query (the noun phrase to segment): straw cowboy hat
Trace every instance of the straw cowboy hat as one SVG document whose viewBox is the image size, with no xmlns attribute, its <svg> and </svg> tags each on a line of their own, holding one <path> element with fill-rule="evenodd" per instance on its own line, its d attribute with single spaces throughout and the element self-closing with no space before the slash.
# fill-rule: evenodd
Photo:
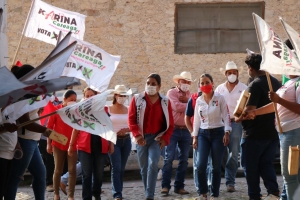
<svg viewBox="0 0 300 200">
<path fill-rule="evenodd" d="M 116 85 L 114 90 L 114 94 L 124 95 L 128 95 L 131 94 L 127 92 L 127 87 L 126 89 L 125 85 Z"/>
<path fill-rule="evenodd" d="M 191 75 L 191 73 L 189 72 L 184 71 L 179 74 L 181 75 L 177 75 L 173 76 L 173 80 L 175 83 L 179 83 L 177 82 L 181 79 L 185 79 L 184 80 L 193 82 Z"/>
<path fill-rule="evenodd" d="M 240 71 L 238 70 L 242 71 L 243 69 L 243 67 L 238 68 L 236 64 L 232 61 L 228 61 L 225 68 L 225 72 L 223 68 L 220 68 L 220 72 L 226 74 L 227 71 L 230 70 L 236 70 Z"/>
</svg>

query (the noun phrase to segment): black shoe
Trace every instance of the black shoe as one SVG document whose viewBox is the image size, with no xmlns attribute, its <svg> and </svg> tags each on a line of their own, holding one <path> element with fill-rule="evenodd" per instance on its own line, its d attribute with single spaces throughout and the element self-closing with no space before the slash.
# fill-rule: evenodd
<svg viewBox="0 0 300 200">
<path fill-rule="evenodd" d="M 146 198 L 146 200 L 154 200 L 154 198 Z"/>
</svg>

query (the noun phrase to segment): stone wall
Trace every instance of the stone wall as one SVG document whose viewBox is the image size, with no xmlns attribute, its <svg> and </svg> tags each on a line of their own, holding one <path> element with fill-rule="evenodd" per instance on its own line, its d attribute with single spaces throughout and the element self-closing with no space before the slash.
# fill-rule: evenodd
<svg viewBox="0 0 300 200">
<path fill-rule="evenodd" d="M 175 85 L 172 80 L 172 77 L 184 70 L 192 72 L 194 79 L 204 72 L 212 74 L 216 85 L 225 81 L 225 77 L 220 73 L 219 68 L 225 66 L 228 60 L 232 60 L 236 62 L 238 66 L 244 66 L 244 70 L 239 77 L 242 82 L 246 82 L 248 76 L 246 72 L 246 67 L 244 63 L 245 53 L 209 54 L 195 54 L 179 55 L 174 53 L 175 3 L 202 3 L 225 2 L 261 2 L 261 0 L 83 0 L 44 0 L 45 2 L 61 8 L 81 13 L 87 15 L 86 22 L 86 31 L 84 40 L 94 44 L 112 54 L 122 56 L 121 61 L 116 72 L 111 81 L 110 88 L 117 84 L 124 84 L 129 87 L 137 87 L 139 91 L 143 90 L 146 78 L 152 71 L 160 74 L 162 78 L 162 92 L 164 93 L 171 87 Z M 287 37 L 278 19 L 281 16 L 300 33 L 300 28 L 298 23 L 300 14 L 300 1 L 296 0 L 265 0 L 265 19 L 284 40 Z M 8 22 L 7 29 L 9 52 L 9 63 L 12 62 L 21 34 L 31 2 L 31 0 L 7 0 L 8 8 Z M 35 66 L 39 64 L 53 48 L 53 46 L 37 40 L 24 37 L 17 59 L 24 63 L 28 63 Z M 192 90 L 196 91 L 196 84 L 193 84 Z"/>
</svg>

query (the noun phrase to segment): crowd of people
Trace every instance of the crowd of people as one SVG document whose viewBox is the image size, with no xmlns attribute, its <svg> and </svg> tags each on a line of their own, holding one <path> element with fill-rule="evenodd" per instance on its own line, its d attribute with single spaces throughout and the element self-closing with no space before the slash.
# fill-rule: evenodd
<svg viewBox="0 0 300 200">
<path fill-rule="evenodd" d="M 227 192 L 235 192 L 235 180 L 238 167 L 238 157 L 241 152 L 241 161 L 248 187 L 248 195 L 250 200 L 260 200 L 262 196 L 260 186 L 261 177 L 268 193 L 265 200 L 281 199 L 286 200 L 294 200 L 293 196 L 298 186 L 298 175 L 289 175 L 288 166 L 289 145 L 295 146 L 300 144 L 300 99 L 299 76 L 289 76 L 289 80 L 282 86 L 278 80 L 270 76 L 271 83 L 275 92 L 270 92 L 267 79 L 268 74 L 260 69 L 262 58 L 260 54 L 252 53 L 246 56 L 245 62 L 248 68 L 248 73 L 252 80 L 247 86 L 239 81 L 239 69 L 233 61 L 229 61 L 223 71 L 226 81 L 218 86 L 214 85 L 213 77 L 206 73 L 199 76 L 196 94 L 190 91 L 191 84 L 195 84 L 190 72 L 185 71 L 173 77 L 176 87 L 170 89 L 165 96 L 160 93 L 161 81 L 159 74 L 152 73 L 145 80 L 145 90 L 133 96 L 128 108 L 124 104 L 128 96 L 126 85 L 115 85 L 112 104 L 105 106 L 106 114 L 110 117 L 117 140 L 115 145 L 97 135 L 74 129 L 63 122 L 59 115 L 52 115 L 42 125 L 38 123 L 32 123 L 18 130 L 15 124 L 25 122 L 37 117 L 37 110 L 25 114 L 15 122 L 8 119 L 0 125 L 0 199 L 11 200 L 16 198 L 17 188 L 27 168 L 33 177 L 32 183 L 35 199 L 44 200 L 46 187 L 53 184 L 54 200 L 60 199 L 59 189 L 67 195 L 69 200 L 73 200 L 77 174 L 82 173 L 82 200 L 91 200 L 93 196 L 97 200 L 101 199 L 103 172 L 105 157 L 109 156 L 111 167 L 112 198 L 116 200 L 122 200 L 123 178 L 126 164 L 132 147 L 131 134 L 136 142 L 137 156 L 144 188 L 146 200 L 154 200 L 158 171 L 158 163 L 162 152 L 164 152 L 164 164 L 162 170 L 161 194 L 168 196 L 171 189 L 172 170 L 176 152 L 178 150 L 178 163 L 173 187 L 174 192 L 182 195 L 189 194 L 184 185 L 188 164 L 188 158 L 191 141 L 194 150 L 193 155 L 194 181 L 199 200 L 218 199 L 220 195 L 221 169 L 224 152 L 228 151 L 228 156 L 225 168 L 225 175 Z M 281 169 L 284 181 L 283 192 L 279 190 L 273 162 L 279 142 L 281 153 Z M 41 135 L 48 136 L 51 129 L 66 136 L 69 142 L 65 145 L 47 139 L 47 143 L 40 141 Z M 241 95 L 244 90 L 248 91 L 251 95 L 243 112 L 240 117 L 234 116 L 234 110 Z M 72 90 L 68 90 L 64 95 L 63 102 L 55 106 L 56 110 L 77 102 L 77 94 Z M 28 65 L 24 65 L 13 71 L 14 75 L 19 79 L 34 68 Z M 83 93 L 85 100 L 97 94 L 96 91 L 86 87 Z M 23 152 L 22 158 L 14 159 L 15 147 L 20 146 Z M 276 103 L 280 120 L 280 124 L 274 124 L 275 116 L 273 103 Z M 47 162 L 53 163 L 51 156 L 54 161 L 54 169 L 43 164 Z M 40 151 L 46 151 L 50 156 L 42 158 Z M 67 161 L 67 175 L 63 175 L 65 161 Z M 279 125 L 283 128 L 283 133 L 279 133 Z"/>
</svg>

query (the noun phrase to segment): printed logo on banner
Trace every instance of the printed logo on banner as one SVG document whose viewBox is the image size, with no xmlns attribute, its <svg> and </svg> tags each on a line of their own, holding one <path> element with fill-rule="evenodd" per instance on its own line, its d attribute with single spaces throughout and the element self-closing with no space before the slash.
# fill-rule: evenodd
<svg viewBox="0 0 300 200">
<path fill-rule="evenodd" d="M 72 33 L 77 34 L 81 31 L 77 29 L 77 23 L 75 18 L 65 16 L 62 14 L 58 14 L 53 11 L 47 12 L 44 9 L 40 8 L 38 12 L 38 14 L 44 15 L 46 20 L 48 20 L 48 18 L 51 22 L 52 23 L 48 25 L 51 25 L 59 29 L 63 29 L 67 31 L 71 31 Z"/>
</svg>

